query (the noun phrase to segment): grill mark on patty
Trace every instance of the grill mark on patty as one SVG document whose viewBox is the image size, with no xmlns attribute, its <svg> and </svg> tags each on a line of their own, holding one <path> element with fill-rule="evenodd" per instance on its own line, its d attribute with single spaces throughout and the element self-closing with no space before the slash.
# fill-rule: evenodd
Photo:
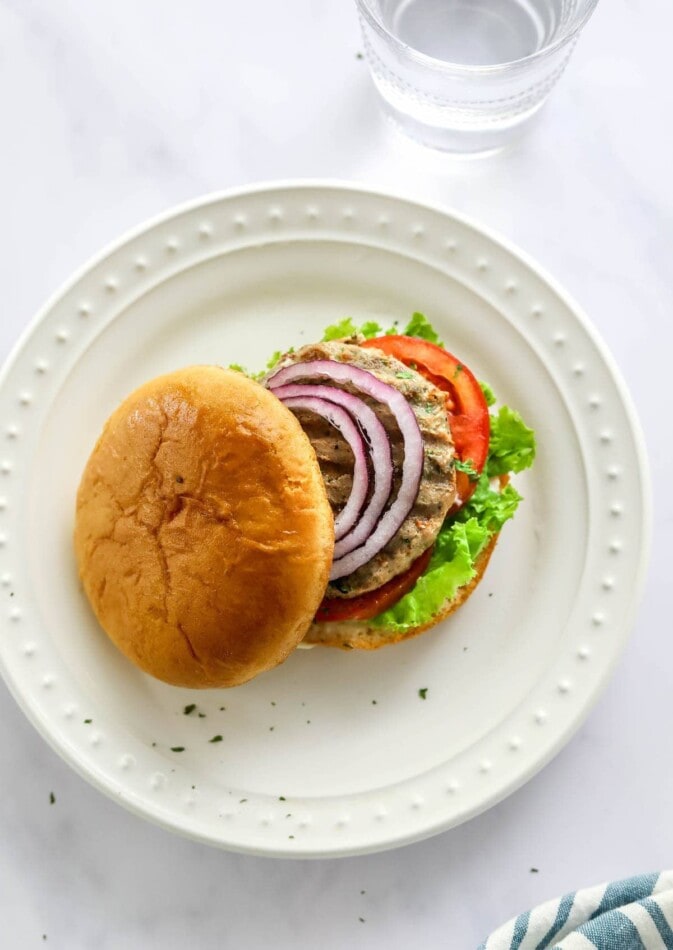
<svg viewBox="0 0 673 950">
<path fill-rule="evenodd" d="M 317 456 L 327 491 L 329 501 L 335 515 L 344 507 L 351 492 L 354 458 L 350 447 L 335 428 L 311 411 L 301 409 L 294 412 L 309 438 Z"/>
<path fill-rule="evenodd" d="M 420 375 L 395 359 L 373 349 L 363 349 L 357 345 L 357 337 L 350 340 L 308 345 L 285 357 L 279 365 L 322 359 L 335 359 L 371 372 L 378 378 L 403 392 L 416 416 L 424 441 L 424 467 L 416 501 L 409 514 L 396 534 L 380 553 L 350 575 L 328 586 L 327 597 L 353 597 L 377 588 L 406 570 L 434 541 L 455 496 L 454 450 L 446 410 L 446 395 Z M 336 516 L 346 503 L 352 487 L 353 455 L 347 443 L 334 428 L 312 412 L 297 409 L 296 415 L 314 447 L 325 483 L 329 501 Z M 348 385 L 339 386 L 365 400 L 374 410 L 386 429 L 391 444 L 394 472 L 390 505 L 399 491 L 404 454 L 402 437 L 390 409 Z"/>
</svg>

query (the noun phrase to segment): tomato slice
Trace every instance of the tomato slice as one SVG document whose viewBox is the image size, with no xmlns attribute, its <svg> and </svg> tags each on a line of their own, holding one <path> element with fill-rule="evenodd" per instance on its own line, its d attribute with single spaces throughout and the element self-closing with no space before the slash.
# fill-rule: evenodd
<svg viewBox="0 0 673 950">
<path fill-rule="evenodd" d="M 349 599 L 333 598 L 324 598 L 315 616 L 316 622 L 372 619 L 394 604 L 413 587 L 428 565 L 432 554 L 432 545 L 403 573 L 394 578 L 379 588 L 372 591 Z"/>
<path fill-rule="evenodd" d="M 472 372 L 452 354 L 434 343 L 421 339 L 398 335 L 393 335 L 367 339 L 361 345 L 365 347 L 376 348 L 414 368 L 430 381 L 448 394 L 447 409 L 457 457 L 464 462 L 471 461 L 477 473 L 481 473 L 487 460 L 490 431 L 488 406 L 478 381 Z M 476 484 L 466 473 L 458 471 L 456 475 L 456 489 L 459 500 L 450 511 L 454 512 L 466 502 L 475 490 Z"/>
</svg>

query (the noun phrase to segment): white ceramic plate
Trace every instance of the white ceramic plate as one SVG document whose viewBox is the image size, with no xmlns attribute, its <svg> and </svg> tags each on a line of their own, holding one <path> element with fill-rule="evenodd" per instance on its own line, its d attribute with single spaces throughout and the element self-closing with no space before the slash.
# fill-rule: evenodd
<svg viewBox="0 0 673 950">
<path fill-rule="evenodd" d="M 168 214 L 124 239 L 85 268 L 48 304 L 21 340 L 4 371 L 0 388 L 0 659 L 6 681 L 29 718 L 66 761 L 103 791 L 143 817 L 206 842 L 256 854 L 307 856 L 343 855 L 392 847 L 447 829 L 484 810 L 530 778 L 570 738 L 604 685 L 627 636 L 645 567 L 650 518 L 644 449 L 625 388 L 601 342 L 575 306 L 528 260 L 462 218 L 393 197 L 340 185 L 306 183 L 255 188 L 210 198 Z M 358 319 L 404 320 L 420 309 L 437 325 L 448 346 L 536 428 L 540 450 L 534 469 L 515 480 L 526 501 L 503 534 L 484 581 L 465 607 L 429 635 L 370 654 L 319 649 L 296 652 L 283 666 L 236 690 L 197 692 L 172 688 L 144 676 L 120 655 L 97 626 L 78 584 L 71 544 L 74 496 L 82 468 L 107 415 L 128 392 L 148 378 L 190 363 L 235 361 L 259 369 L 273 350 L 314 340 L 325 325 L 349 314 Z M 190 702 L 204 715 L 182 713 Z"/>
</svg>

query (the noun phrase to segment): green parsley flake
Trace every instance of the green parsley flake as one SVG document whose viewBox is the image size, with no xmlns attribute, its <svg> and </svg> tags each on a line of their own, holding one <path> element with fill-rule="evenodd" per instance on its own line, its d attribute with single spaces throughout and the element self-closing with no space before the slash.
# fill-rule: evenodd
<svg viewBox="0 0 673 950">
<path fill-rule="evenodd" d="M 223 741 L 223 736 L 218 734 L 218 735 L 213 736 L 209 741 L 209 743 L 218 743 L 222 741 Z"/>
<path fill-rule="evenodd" d="M 181 746 L 175 746 L 177 747 L 172 747 L 171 746 L 170 751 L 177 753 L 181 753 L 181 752 L 185 751 L 185 747 Z"/>
<path fill-rule="evenodd" d="M 427 696 L 428 688 L 422 688 L 418 690 L 418 694 L 419 696 L 422 700 L 426 700 Z"/>
<path fill-rule="evenodd" d="M 183 710 L 183 714 L 186 715 L 190 715 L 196 708 L 196 704 L 192 703 L 185 706 Z"/>
<path fill-rule="evenodd" d="M 454 467 L 456 470 L 468 475 L 470 481 L 478 481 L 480 476 L 476 469 L 472 460 L 470 459 L 464 460 L 454 459 Z"/>
</svg>

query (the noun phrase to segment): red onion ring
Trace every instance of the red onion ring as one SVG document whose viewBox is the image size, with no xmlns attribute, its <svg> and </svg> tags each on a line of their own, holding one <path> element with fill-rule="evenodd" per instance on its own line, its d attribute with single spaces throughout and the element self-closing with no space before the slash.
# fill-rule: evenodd
<svg viewBox="0 0 673 950">
<path fill-rule="evenodd" d="M 318 415 L 339 431 L 350 447 L 354 456 L 354 463 L 352 487 L 347 503 L 337 516 L 334 523 L 335 539 L 341 539 L 357 522 L 367 496 L 369 485 L 369 478 L 367 466 L 367 452 L 364 440 L 360 430 L 347 411 L 334 403 L 319 397 L 319 393 L 311 393 L 306 395 L 282 396 L 275 392 L 288 409 L 306 409 Z M 304 387 L 310 390 L 316 390 L 323 387 Z"/>
<path fill-rule="evenodd" d="M 424 464 L 423 440 L 416 418 L 409 404 L 401 392 L 380 380 L 371 373 L 351 364 L 330 360 L 315 360 L 302 363 L 295 363 L 281 368 L 266 381 L 272 392 L 282 385 L 301 379 L 321 378 L 336 383 L 350 383 L 377 401 L 387 405 L 393 414 L 403 439 L 404 455 L 401 484 L 394 502 L 378 521 L 362 516 L 360 523 L 366 523 L 366 539 L 361 546 L 334 560 L 330 574 L 331 581 L 347 576 L 372 559 L 392 538 L 403 524 L 417 497 Z"/>
<path fill-rule="evenodd" d="M 346 536 L 336 535 L 337 541 L 334 551 L 334 559 L 338 558 L 364 543 L 368 534 L 367 523 L 378 521 L 390 496 L 393 476 L 392 456 L 389 439 L 384 426 L 374 411 L 359 397 L 334 387 L 316 384 L 312 385 L 290 384 L 273 389 L 274 394 L 286 404 L 289 398 L 308 396 L 314 396 L 344 408 L 355 421 L 364 436 L 368 446 L 373 469 L 373 491 L 366 507 L 357 522 Z"/>
</svg>

